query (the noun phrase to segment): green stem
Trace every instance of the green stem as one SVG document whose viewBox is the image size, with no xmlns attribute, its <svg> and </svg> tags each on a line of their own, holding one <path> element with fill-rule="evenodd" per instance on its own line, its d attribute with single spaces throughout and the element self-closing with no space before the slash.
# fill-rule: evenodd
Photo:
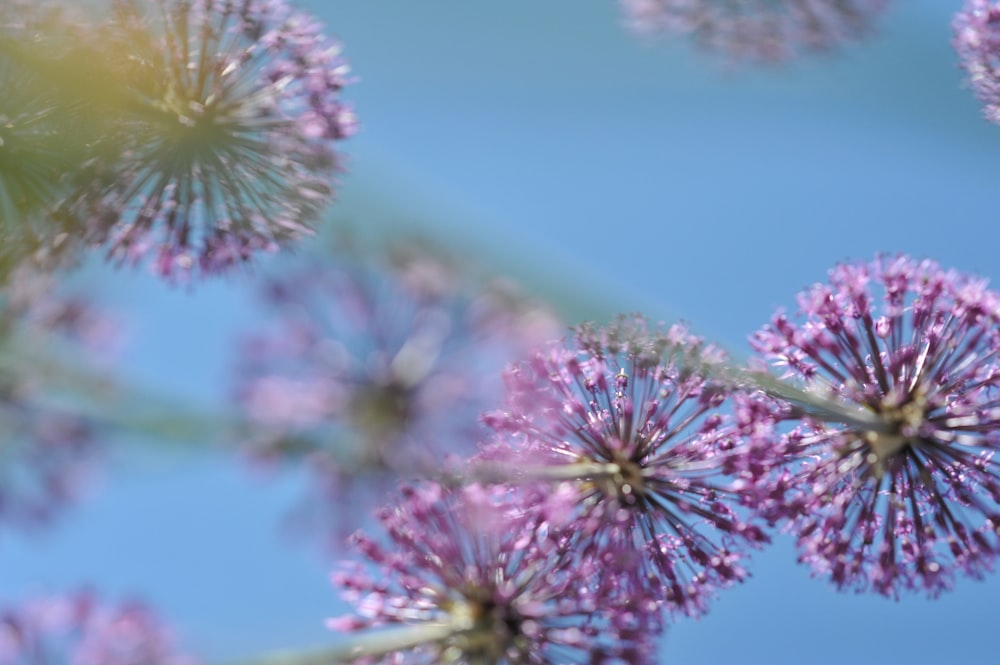
<svg viewBox="0 0 1000 665">
<path fill-rule="evenodd" d="M 347 663 L 363 657 L 376 657 L 441 641 L 456 633 L 456 627 L 446 623 L 427 623 L 421 624 L 391 627 L 356 636 L 335 647 L 312 651 L 292 651 L 271 653 L 250 660 L 231 663 L 228 665 L 332 665 L 338 663 Z"/>
</svg>

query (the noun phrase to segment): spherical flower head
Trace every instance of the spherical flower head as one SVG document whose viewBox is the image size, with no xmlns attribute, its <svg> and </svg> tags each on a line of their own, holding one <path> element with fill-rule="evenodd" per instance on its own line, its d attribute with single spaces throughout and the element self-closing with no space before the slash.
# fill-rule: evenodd
<svg viewBox="0 0 1000 665">
<path fill-rule="evenodd" d="M 126 64 L 118 67 L 126 91 L 118 102 L 126 114 L 118 130 L 99 146 L 88 167 L 94 184 L 80 193 L 79 203 L 89 240 L 106 245 L 112 258 L 133 263 L 150 256 L 153 271 L 170 279 L 186 279 L 191 273 L 214 274 L 248 259 L 256 251 L 276 251 L 282 244 L 308 234 L 333 193 L 331 181 L 340 164 L 333 144 L 354 132 L 354 113 L 340 98 L 340 91 L 349 81 L 349 71 L 337 43 L 324 36 L 321 25 L 309 15 L 291 9 L 283 0 L 156 0 L 162 19 L 154 25 L 142 18 L 133 0 L 118 0 L 115 28 L 108 37 L 110 58 Z"/>
<path fill-rule="evenodd" d="M 604 327 L 583 324 L 566 343 L 554 345 L 509 371 L 507 409 L 485 417 L 510 449 L 509 461 L 526 479 L 553 480 L 559 505 L 565 506 L 567 495 L 575 497 L 566 521 L 581 540 L 579 546 L 616 574 L 612 583 L 622 597 L 632 599 L 644 616 L 656 617 L 649 608 L 665 604 L 672 613 L 698 615 L 715 589 L 746 577 L 740 562 L 742 548 L 768 540 L 761 530 L 740 517 L 739 502 L 724 476 L 724 468 L 739 440 L 722 411 L 727 401 L 727 389 L 706 378 L 704 371 L 722 362 L 722 353 L 689 334 L 684 326 L 654 327 L 638 316 L 629 316 Z"/>
<path fill-rule="evenodd" d="M 555 334 L 556 324 L 543 308 L 507 291 L 464 286 L 470 281 L 446 261 L 429 253 L 365 258 L 344 254 L 270 282 L 266 295 L 277 326 L 247 338 L 237 368 L 237 399 L 252 423 L 250 445 L 258 459 L 278 462 L 306 460 L 322 499 L 308 501 L 306 526 L 318 518 L 334 527 L 355 510 L 336 511 L 354 501 L 376 506 L 399 475 L 438 473 L 443 454 L 471 454 L 484 433 L 477 416 L 502 397 L 502 367 L 522 355 L 543 335 Z M 347 534 L 333 528 L 334 543 Z"/>
<path fill-rule="evenodd" d="M 967 0 L 961 11 L 956 14 L 953 21 L 954 40 L 953 45 L 968 76 L 968 82 L 983 106 L 984 116 L 991 122 L 1000 124 L 1000 3 L 989 0 Z"/>
<path fill-rule="evenodd" d="M 799 296 L 799 317 L 793 319 L 780 312 L 752 340 L 753 347 L 804 389 L 802 399 L 786 400 L 778 418 L 794 426 L 778 444 L 787 460 L 764 485 L 782 485 L 780 507 L 798 535 L 801 558 L 840 587 L 897 596 L 900 590 L 923 588 L 932 596 L 949 587 L 956 573 L 978 577 L 991 566 L 1000 546 L 1000 476 L 994 455 L 1000 442 L 1000 296 L 986 288 L 986 281 L 942 269 L 936 262 L 900 256 L 879 256 L 869 263 L 839 265 L 830 272 L 829 284 L 817 284 Z"/>
<path fill-rule="evenodd" d="M 630 27 L 640 34 L 669 33 L 692 35 L 701 46 L 724 53 L 733 61 L 745 60 L 771 62 L 788 60 L 808 52 L 827 51 L 867 36 L 871 31 L 874 20 L 888 4 L 888 0 L 620 0 Z"/>
<path fill-rule="evenodd" d="M 0 609 L 0 665 L 52 665 L 59 662 L 68 665 L 193 665 L 195 661 L 175 650 L 171 635 L 151 610 L 136 602 L 113 604 L 104 603 L 91 592 L 77 592 L 72 594 L 29 599 L 14 606 Z"/>
<path fill-rule="evenodd" d="M 369 661 L 404 664 L 465 663 L 560 665 L 566 663 L 651 663 L 651 645 L 632 615 L 599 593 L 600 566 L 568 550 L 568 541 L 549 528 L 528 500 L 510 487 L 472 485 L 454 488 L 425 483 L 404 488 L 399 504 L 382 509 L 378 516 L 388 538 L 384 544 L 357 533 L 353 540 L 374 571 L 357 566 L 346 567 L 332 576 L 348 601 L 356 605 L 356 614 L 330 620 L 330 628 L 347 633 L 372 630 L 369 648 L 359 646 L 353 654 Z"/>
<path fill-rule="evenodd" d="M 112 326 L 89 300 L 57 294 L 51 277 L 34 273 L 22 267 L 15 273 L 0 295 L 0 421 L 0 531 L 9 527 L 31 530 L 46 525 L 77 498 L 100 454 L 95 423 L 58 405 L 52 400 L 55 392 L 46 380 L 47 370 L 36 366 L 39 351 L 43 350 L 53 359 L 57 357 L 45 343 L 62 345 L 76 353 L 95 354 L 107 342 Z"/>
</svg>

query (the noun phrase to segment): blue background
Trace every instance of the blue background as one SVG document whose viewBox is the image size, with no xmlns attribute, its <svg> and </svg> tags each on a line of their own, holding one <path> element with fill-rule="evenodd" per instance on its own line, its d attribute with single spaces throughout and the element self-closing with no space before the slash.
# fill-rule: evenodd
<svg viewBox="0 0 1000 665">
<path fill-rule="evenodd" d="M 343 146 L 349 160 L 332 220 L 385 232 L 418 229 L 452 243 L 592 316 L 640 309 L 655 318 L 683 317 L 704 334 L 742 353 L 748 335 L 840 259 L 870 259 L 878 251 L 906 251 L 998 282 L 997 184 L 1000 173 L 1000 128 L 983 122 L 950 46 L 950 18 L 959 1 L 899 0 L 878 24 L 875 38 L 830 55 L 775 68 L 729 68 L 679 40 L 645 43 L 625 32 L 614 0 L 507 1 L 313 0 L 309 6 L 342 41 L 359 82 L 346 91 L 361 119 L 361 132 Z M 208 660 L 229 662 L 261 651 L 332 644 L 322 620 L 344 610 L 327 578 L 333 565 L 319 550 L 280 538 L 277 524 L 299 492 L 294 478 L 265 483 L 199 440 L 143 448 L 120 436 L 110 466 L 88 498 L 55 528 L 37 537 L 0 535 L 0 587 L 5 598 L 92 584 L 110 597 L 140 593 L 174 622 L 186 645 Z M 780 536 L 774 546 L 754 557 L 752 580 L 721 595 L 707 618 L 677 623 L 662 642 L 662 661 L 695 665 L 734 661 L 771 664 L 997 662 L 999 576 L 961 583 L 936 602 L 915 595 L 900 602 L 837 592 L 796 563 L 790 540 Z M 256 325 L 249 278 L 239 276 L 176 289 L 143 275 L 93 264 L 80 278 L 126 314 L 133 342 L 125 349 L 121 370 L 133 384 L 189 409 L 223 409 L 228 402 L 233 335 Z"/>
</svg>

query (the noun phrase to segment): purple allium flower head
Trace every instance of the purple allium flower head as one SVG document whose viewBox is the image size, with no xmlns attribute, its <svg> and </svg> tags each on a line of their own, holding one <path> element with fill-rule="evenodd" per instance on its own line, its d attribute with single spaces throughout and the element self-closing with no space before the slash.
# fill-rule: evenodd
<svg viewBox="0 0 1000 665">
<path fill-rule="evenodd" d="M 56 294 L 51 277 L 31 272 L 22 266 L 12 276 L 0 295 L 0 529 L 12 526 L 24 529 L 36 528 L 49 522 L 67 505 L 74 502 L 99 453 L 94 422 L 53 402 L 53 390 L 46 378 L 51 369 L 36 367 L 39 351 L 52 352 L 46 344 L 60 344 L 75 352 L 93 353 L 102 351 L 112 329 L 108 319 L 87 300 Z"/>
<path fill-rule="evenodd" d="M 803 398 L 779 401 L 775 416 L 797 425 L 777 443 L 785 460 L 761 486 L 776 501 L 769 506 L 770 518 L 789 517 L 798 536 L 801 558 L 840 587 L 891 595 L 920 586 L 933 596 L 950 585 L 956 573 L 977 577 L 990 567 L 1000 548 L 1000 470 L 994 456 L 1000 441 L 1000 296 L 986 288 L 985 281 L 942 269 L 936 262 L 900 256 L 879 256 L 870 263 L 837 265 L 830 273 L 829 284 L 817 284 L 800 294 L 798 321 L 780 312 L 752 338 L 753 347 L 803 386 Z M 766 409 L 757 413 L 766 420 Z"/>
<path fill-rule="evenodd" d="M 727 399 L 726 390 L 709 382 L 698 370 L 723 360 L 720 351 L 690 335 L 684 326 L 654 327 L 638 316 L 622 317 L 607 327 L 578 326 L 568 343 L 554 345 L 508 372 L 509 396 L 506 410 L 485 417 L 510 447 L 513 461 L 525 476 L 556 481 L 557 508 L 581 539 L 581 547 L 616 573 L 620 594 L 636 602 L 645 616 L 656 616 L 649 608 L 663 604 L 674 613 L 697 615 L 705 610 L 708 597 L 719 587 L 744 578 L 739 548 L 768 541 L 764 533 L 738 515 L 737 500 L 722 473 L 739 437 L 720 411 Z M 565 510 L 567 496 L 573 497 L 573 509 Z M 503 453 L 493 450 L 490 457 L 503 459 Z"/>
<path fill-rule="evenodd" d="M 633 616 L 600 593 L 601 565 L 569 550 L 569 542 L 548 526 L 535 507 L 515 490 L 501 486 L 469 485 L 452 489 L 429 483 L 405 487 L 399 505 L 382 509 L 378 516 L 388 536 L 388 547 L 358 532 L 353 542 L 378 572 L 372 574 L 356 564 L 333 574 L 333 581 L 356 607 L 356 614 L 329 620 L 331 629 L 353 633 L 363 630 L 354 653 L 369 662 L 430 665 L 434 663 L 513 665 L 562 665 L 566 663 L 651 663 L 649 634 Z"/>
<path fill-rule="evenodd" d="M 825 51 L 866 36 L 871 30 L 874 19 L 886 6 L 889 0 L 620 0 L 626 14 L 628 25 L 640 34 L 667 32 L 692 35 L 702 46 L 725 53 L 734 60 L 783 61 L 809 51 Z"/>
<path fill-rule="evenodd" d="M 34 598 L 0 610 L 0 665 L 193 665 L 194 661 L 176 651 L 170 633 L 146 606 L 133 602 L 114 605 L 101 602 L 93 593 L 84 591 L 66 595 Z"/>
<path fill-rule="evenodd" d="M 332 196 L 332 178 L 340 164 L 332 145 L 355 131 L 354 113 L 340 98 L 341 88 L 349 82 L 349 73 L 337 43 L 325 37 L 320 24 L 309 15 L 291 9 L 283 0 L 156 0 L 162 20 L 151 25 L 141 17 L 134 0 L 116 0 L 117 26 L 108 37 L 113 57 L 127 64 L 119 67 L 127 92 L 119 103 L 128 111 L 119 129 L 102 146 L 90 165 L 95 185 L 79 195 L 89 239 L 107 246 L 112 257 L 133 263 L 151 254 L 154 271 L 169 278 L 185 279 L 192 271 L 213 274 L 248 259 L 256 250 L 274 251 L 283 243 L 311 233 L 311 226 Z"/>
<path fill-rule="evenodd" d="M 954 37 L 953 44 L 960 59 L 961 66 L 967 71 L 969 84 L 982 104 L 985 117 L 991 122 L 1000 124 L 1000 2 L 988 0 L 967 0 L 963 8 L 955 16 L 953 22 Z"/>
<path fill-rule="evenodd" d="M 345 253 L 271 282 L 266 295 L 279 326 L 246 339 L 240 359 L 237 396 L 253 424 L 250 445 L 259 459 L 281 461 L 305 459 L 322 497 L 308 502 L 306 517 L 331 519 L 334 524 L 357 511 L 352 507 L 337 513 L 350 499 L 376 506 L 401 472 L 407 475 L 438 472 L 443 453 L 472 453 L 484 432 L 477 416 L 502 398 L 501 370 L 539 341 L 556 335 L 557 323 L 547 311 L 507 290 L 467 288 L 459 269 L 428 253 L 393 254 L 386 259 L 350 257 Z"/>
</svg>

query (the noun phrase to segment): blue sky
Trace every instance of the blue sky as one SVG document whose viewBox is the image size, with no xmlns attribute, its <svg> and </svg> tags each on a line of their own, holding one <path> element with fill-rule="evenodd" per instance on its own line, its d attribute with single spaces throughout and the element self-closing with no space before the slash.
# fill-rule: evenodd
<svg viewBox="0 0 1000 665">
<path fill-rule="evenodd" d="M 640 309 L 655 318 L 680 318 L 741 354 L 747 336 L 839 260 L 871 258 L 876 251 L 907 252 L 999 281 L 996 191 L 1000 166 L 1000 129 L 982 121 L 950 47 L 950 14 L 960 2 L 897 0 L 868 43 L 783 68 L 729 69 L 683 43 L 643 43 L 624 32 L 614 1 L 472 2 L 465 0 L 313 0 L 309 6 L 340 39 L 360 81 L 345 93 L 356 103 L 362 131 L 345 145 L 348 167 L 330 221 L 393 233 L 425 232 L 518 276 L 539 293 L 556 293 L 593 317 Z M 260 650 L 319 645 L 330 639 L 321 621 L 343 610 L 327 578 L 331 564 L 317 552 L 277 537 L 276 525 L 296 490 L 292 482 L 262 484 L 218 453 L 179 449 L 134 452 L 127 444 L 88 500 L 55 530 L 37 538 L 10 537 L 0 544 L 0 586 L 16 595 L 88 583 L 114 594 L 142 594 L 173 620 L 189 645 L 213 660 L 230 660 Z M 707 618 L 673 625 L 662 644 L 663 661 L 696 665 L 733 661 L 774 664 L 997 662 L 992 640 L 1000 578 L 963 582 L 937 601 L 911 596 L 901 601 L 839 593 L 798 565 L 787 537 L 753 559 L 753 580 L 723 594 Z M 254 324 L 246 279 L 232 278 L 184 290 L 165 286 L 150 278 L 94 266 L 85 275 L 130 316 L 133 339 L 123 363 L 132 382 L 189 404 L 212 409 L 226 403 L 231 334 Z"/>
</svg>

